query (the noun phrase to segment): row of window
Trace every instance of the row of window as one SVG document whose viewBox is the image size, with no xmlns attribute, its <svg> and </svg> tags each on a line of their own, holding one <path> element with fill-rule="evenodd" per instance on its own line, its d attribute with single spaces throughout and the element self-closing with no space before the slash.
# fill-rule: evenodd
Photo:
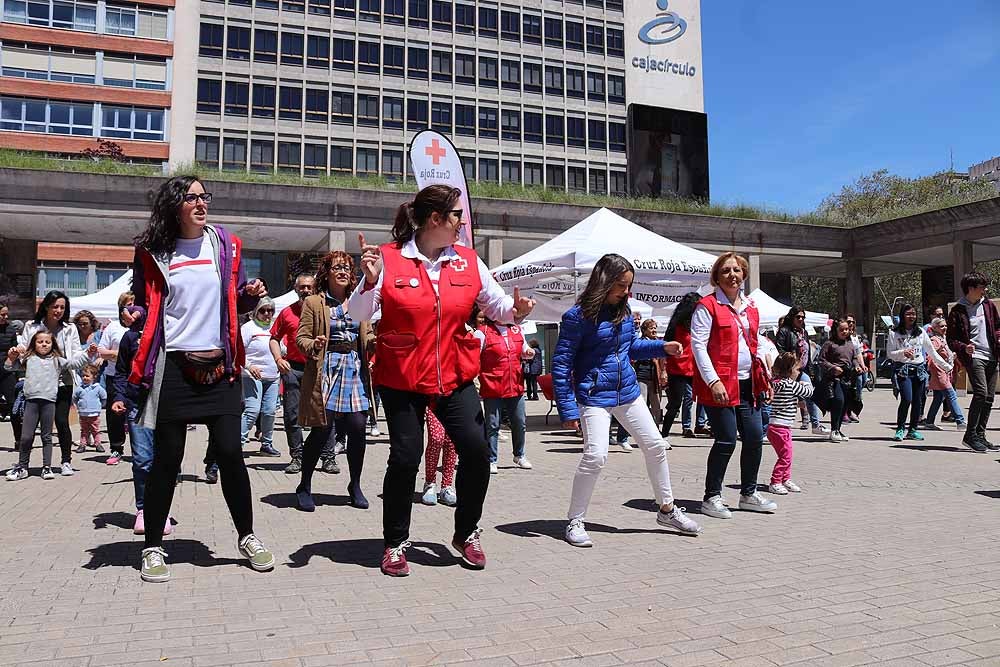
<svg viewBox="0 0 1000 667">
<path fill-rule="evenodd" d="M 168 39 L 168 11 L 135 5 L 104 4 L 88 0 L 3 0 L 3 21 L 37 26 L 161 40 Z"/>
<path fill-rule="evenodd" d="M 597 150 L 625 151 L 625 123 L 607 122 L 604 117 L 590 118 L 579 116 L 498 107 L 494 105 L 429 100 L 425 98 L 406 98 L 384 95 L 348 92 L 256 83 L 251 88 L 247 82 L 227 81 L 224 87 L 221 81 L 203 78 L 198 81 L 198 109 L 200 113 L 224 114 L 231 117 L 247 117 L 364 126 L 387 129 L 407 129 L 418 131 L 428 127 L 449 134 L 563 146 L 586 147 Z"/>
<path fill-rule="evenodd" d="M 583 51 L 590 53 L 624 57 L 624 35 L 621 27 L 606 27 L 601 24 L 566 18 L 561 14 L 522 13 L 514 9 L 498 9 L 494 6 L 483 6 L 447 0 L 381 0 L 333 0 L 331 8 L 331 2 L 310 2 L 309 13 L 397 25 L 405 24 L 411 28 L 432 28 L 437 31 L 451 32 L 537 45 Z M 306 2 L 299 0 L 292 2 L 282 2 L 282 10 L 303 13 Z M 255 7 L 259 9 L 278 9 L 278 0 L 256 0 Z M 250 6 L 250 0 L 229 0 L 230 5 Z M 609 3 L 609 8 L 622 12 L 622 2 Z"/>
<path fill-rule="evenodd" d="M 389 180 L 413 179 L 411 167 L 402 148 L 394 149 L 373 147 L 328 146 L 321 144 L 278 141 L 267 139 L 225 137 L 196 135 L 196 160 L 199 164 L 216 169 L 270 173 L 278 171 L 317 176 L 328 174 L 365 177 L 381 175 Z M 561 163 L 545 163 L 541 157 L 522 161 L 518 155 L 503 159 L 483 156 L 462 158 L 466 178 L 473 180 L 522 184 L 526 186 L 542 186 L 554 189 L 603 194 L 613 194 L 625 194 L 627 186 L 625 171 L 609 171 L 605 166 L 568 165 Z"/>
<path fill-rule="evenodd" d="M 97 103 L 52 101 L 2 96 L 0 100 L 0 130 L 9 130 L 40 133 L 160 141 L 165 139 L 164 122 L 165 112 L 161 109 L 150 109 Z"/>
<path fill-rule="evenodd" d="M 277 31 L 256 28 L 253 34 L 253 58 L 255 62 L 278 63 L 287 66 L 337 70 L 408 78 L 533 93 L 619 103 L 625 103 L 625 76 L 618 74 L 605 74 L 604 70 L 585 69 L 583 65 L 556 65 L 486 55 L 430 49 L 425 46 L 391 44 L 315 35 L 304 36 L 298 33 L 281 33 L 280 46 Z M 223 25 L 202 23 L 200 55 L 207 57 L 223 57 Z M 227 37 L 226 58 L 250 59 L 250 29 L 230 26 Z"/>
<path fill-rule="evenodd" d="M 116 54 L 75 49 L 4 42 L 0 47 L 0 75 L 31 79 L 154 90 L 167 90 L 168 68 L 166 59 L 128 54 Z"/>
</svg>

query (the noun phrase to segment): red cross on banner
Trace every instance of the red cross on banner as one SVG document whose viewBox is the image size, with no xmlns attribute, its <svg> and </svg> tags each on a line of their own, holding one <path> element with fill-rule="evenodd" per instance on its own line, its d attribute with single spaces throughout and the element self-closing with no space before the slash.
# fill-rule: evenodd
<svg viewBox="0 0 1000 667">
<path fill-rule="evenodd" d="M 427 156 L 431 157 L 432 162 L 437 167 L 440 163 L 441 159 L 447 155 L 447 150 L 441 146 L 437 138 L 433 138 L 429 146 L 426 147 L 424 151 Z"/>
<path fill-rule="evenodd" d="M 468 247 L 473 247 L 472 226 L 474 221 L 461 157 L 455 146 L 447 137 L 433 130 L 420 131 L 413 139 L 410 148 L 410 156 L 414 178 L 418 187 L 422 188 L 435 184 L 444 184 L 459 189 L 462 194 L 455 208 L 463 210 L 463 223 L 459 231 L 459 243 Z"/>
</svg>

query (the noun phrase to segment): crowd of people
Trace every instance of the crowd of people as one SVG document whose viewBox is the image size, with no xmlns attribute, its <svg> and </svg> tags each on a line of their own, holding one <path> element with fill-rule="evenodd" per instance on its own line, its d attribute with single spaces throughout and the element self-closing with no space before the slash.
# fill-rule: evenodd
<svg viewBox="0 0 1000 667">
<path fill-rule="evenodd" d="M 37 429 L 42 446 L 41 479 L 74 475 L 72 455 L 92 449 L 117 466 L 130 443 L 136 513 L 134 530 L 144 541 L 139 567 L 143 581 L 164 582 L 171 576 L 162 538 L 173 531 L 170 510 L 189 431 L 200 423 L 208 429 L 205 481 L 220 484 L 237 534 L 237 548 L 256 571 L 273 569 L 275 558 L 254 531 L 253 496 L 243 451 L 255 437 L 264 456 L 282 456 L 274 437 L 279 403 L 290 460 L 284 473 L 298 476 L 294 505 L 303 512 L 316 512 L 311 481 L 316 470 L 338 474 L 337 455 L 347 455 L 347 500 L 354 509 L 369 509 L 363 479 L 368 438 L 378 435 L 379 412 L 388 426 L 389 453 L 382 482 L 383 574 L 407 576 L 413 491 L 424 459 L 423 504 L 455 507 L 451 544 L 469 568 L 486 567 L 479 522 L 505 439 L 515 468 L 532 470 L 526 446 L 526 401 L 537 400 L 544 363 L 541 345 L 520 327 L 535 306 L 532 298 L 505 293 L 473 250 L 457 243 L 468 213 L 457 207 L 462 192 L 444 185 L 428 186 L 398 210 L 389 244 L 371 245 L 360 235 L 360 265 L 345 251 L 330 252 L 320 260 L 315 274 L 295 277 L 296 302 L 278 312 L 262 280 L 246 278 L 240 238 L 207 220 L 212 195 L 196 177 L 173 177 L 156 191 L 148 225 L 136 239 L 132 289 L 118 300 L 118 318 L 104 326 L 87 310 L 70 317 L 70 298 L 56 290 L 45 295 L 30 322 L 11 322 L 8 308 L 0 304 L 0 418 L 11 420 L 19 457 L 5 475 L 11 482 L 26 479 Z M 667 451 L 679 415 L 682 438 L 711 436 L 700 514 L 724 520 L 734 516 L 722 495 L 725 473 L 740 443 L 740 510 L 772 514 L 778 503 L 757 489 L 764 442 L 773 445 L 777 459 L 766 490 L 776 497 L 802 491 L 792 479 L 795 426 L 838 443 L 849 440 L 844 425 L 860 420 L 872 354 L 852 315 L 832 320 L 829 338 L 818 344 L 807 330 L 803 308 L 795 306 L 772 330 L 742 289 L 749 270 L 746 259 L 730 251 L 718 257 L 710 272 L 711 294 L 685 294 L 660 337 L 657 321 L 632 314 L 628 301 L 636 270 L 626 258 L 612 253 L 599 259 L 577 301 L 563 316 L 550 365 L 553 399 L 564 427 L 582 435 L 583 449 L 569 493 L 565 541 L 576 547 L 593 546 L 584 521 L 612 442 L 627 452 L 633 439 L 643 454 L 660 525 L 694 536 L 704 529 L 673 501 Z M 989 279 L 973 271 L 960 282 L 964 295 L 946 316 L 939 308 L 926 328 L 917 325 L 917 308 L 905 304 L 886 341 L 893 390 L 899 401 L 894 440 L 923 440 L 921 431 L 938 429 L 937 416 L 964 429 L 963 444 L 980 453 L 1000 449 L 984 435 L 996 389 L 1000 315 L 986 296 Z M 959 403 L 953 380 L 959 366 L 967 373 L 973 392 L 967 418 Z M 70 430 L 70 408 L 77 406 L 79 438 Z M 60 450 L 60 466 L 52 461 L 54 427 Z"/>
</svg>

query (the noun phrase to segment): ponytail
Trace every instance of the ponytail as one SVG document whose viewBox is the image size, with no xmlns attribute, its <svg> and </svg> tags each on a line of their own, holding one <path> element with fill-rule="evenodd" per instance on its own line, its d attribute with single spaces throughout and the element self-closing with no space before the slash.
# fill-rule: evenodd
<svg viewBox="0 0 1000 667">
<path fill-rule="evenodd" d="M 413 216 L 413 201 L 400 204 L 396 214 L 391 233 L 393 241 L 400 247 L 410 241 L 413 237 L 418 226 Z"/>
<path fill-rule="evenodd" d="M 400 247 L 412 240 L 418 230 L 423 227 L 434 212 L 443 214 L 452 209 L 461 196 L 461 190 L 444 184 L 435 184 L 426 187 L 419 191 L 412 201 L 402 204 L 397 211 L 391 232 L 392 238 L 396 245 Z M 471 216 L 471 211 L 465 213 Z"/>
</svg>

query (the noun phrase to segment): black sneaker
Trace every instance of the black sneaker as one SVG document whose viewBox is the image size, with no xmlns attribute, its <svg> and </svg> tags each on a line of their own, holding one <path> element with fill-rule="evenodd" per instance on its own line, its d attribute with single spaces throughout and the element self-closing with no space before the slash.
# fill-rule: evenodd
<svg viewBox="0 0 1000 667">
<path fill-rule="evenodd" d="M 205 473 L 206 483 L 211 484 L 215 484 L 218 482 L 219 472 L 218 466 L 216 464 L 212 464 L 208 466 L 207 465 Z"/>
<path fill-rule="evenodd" d="M 962 440 L 964 445 L 976 452 L 980 452 L 981 453 L 989 451 L 989 449 L 983 442 L 978 439 L 974 438 L 970 439 L 967 437 Z"/>
<path fill-rule="evenodd" d="M 301 458 L 293 457 L 291 461 L 284 470 L 284 474 L 299 474 L 302 469 L 302 463 Z"/>
<path fill-rule="evenodd" d="M 273 446 L 268 445 L 260 447 L 260 454 L 265 456 L 272 457 L 280 457 L 281 453 L 276 449 Z"/>
<path fill-rule="evenodd" d="M 325 473 L 332 474 L 340 474 L 340 468 L 335 459 L 336 458 L 331 457 L 323 461 L 321 470 Z"/>
<path fill-rule="evenodd" d="M 991 442 L 981 435 L 978 440 L 985 446 L 987 450 L 992 451 L 1000 451 L 1000 446 L 997 445 Z"/>
</svg>

